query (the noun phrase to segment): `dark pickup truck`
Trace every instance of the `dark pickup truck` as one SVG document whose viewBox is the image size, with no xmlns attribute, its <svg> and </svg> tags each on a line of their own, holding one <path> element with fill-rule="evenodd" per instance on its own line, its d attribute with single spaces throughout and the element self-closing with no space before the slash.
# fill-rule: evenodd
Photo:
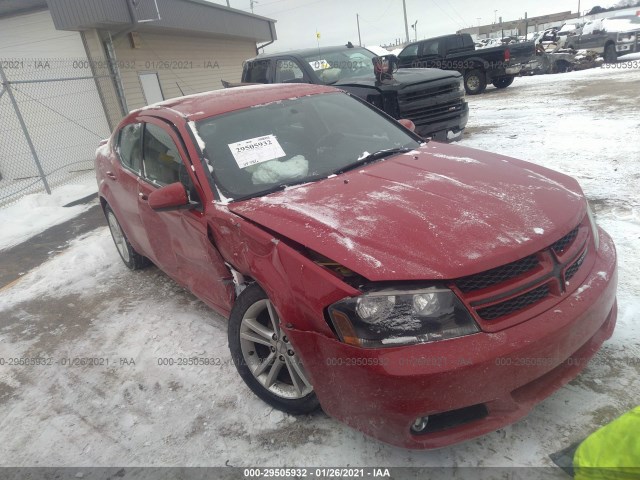
<svg viewBox="0 0 640 480">
<path fill-rule="evenodd" d="M 471 95 L 482 93 L 486 88 L 487 84 L 491 83 L 498 89 L 506 88 L 512 84 L 514 79 L 535 55 L 535 47 L 533 42 L 524 42 L 483 49 L 476 49 L 474 41 L 469 34 L 454 34 L 419 41 L 407 45 L 398 56 L 400 68 L 439 68 L 445 70 L 455 70 L 464 75 L 464 83 L 467 93 Z"/>
<path fill-rule="evenodd" d="M 367 49 L 349 45 L 344 46 L 316 48 L 276 54 L 261 55 L 245 62 L 242 77 L 242 84 L 269 83 L 306 83 L 335 86 L 368 102 L 396 119 L 410 119 L 415 125 L 417 134 L 440 141 L 458 139 L 467 124 L 469 111 L 461 75 L 455 72 L 445 72 L 435 69 L 399 70 L 381 81 L 375 75 L 373 60 L 379 58 Z M 227 82 L 222 82 L 226 86 L 236 86 Z"/>
<path fill-rule="evenodd" d="M 582 29 L 577 31 L 577 35 L 569 35 L 564 43 L 566 47 L 573 50 L 588 50 L 602 54 L 606 63 L 616 63 L 618 56 L 640 51 L 640 18 L 635 16 L 622 16 L 605 19 L 597 19 L 586 23 Z"/>
</svg>

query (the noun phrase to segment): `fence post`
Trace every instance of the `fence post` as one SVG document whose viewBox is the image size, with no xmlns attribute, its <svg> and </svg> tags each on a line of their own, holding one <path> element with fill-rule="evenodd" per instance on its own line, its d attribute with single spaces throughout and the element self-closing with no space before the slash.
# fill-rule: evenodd
<svg viewBox="0 0 640 480">
<path fill-rule="evenodd" d="M 51 195 L 51 191 L 41 164 L 25 123 L 16 100 L 13 94 L 10 83 L 7 78 L 1 64 L 0 65 L 0 77 L 9 97 L 19 122 L 37 168 L 47 194 Z"/>
</svg>

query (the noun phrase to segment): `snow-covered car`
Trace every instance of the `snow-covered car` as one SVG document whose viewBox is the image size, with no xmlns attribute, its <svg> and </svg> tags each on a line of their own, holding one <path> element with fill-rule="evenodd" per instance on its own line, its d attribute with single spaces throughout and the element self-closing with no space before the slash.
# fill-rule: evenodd
<svg viewBox="0 0 640 480">
<path fill-rule="evenodd" d="M 487 433 L 522 418 L 539 402 L 577 375 L 611 334 L 616 323 L 616 250 L 610 237 L 597 226 L 576 180 L 542 167 L 495 154 L 423 140 L 411 131 L 411 122 L 400 123 L 361 100 L 333 87 L 300 84 L 241 87 L 168 100 L 130 113 L 97 152 L 96 168 L 100 200 L 120 256 L 129 269 L 138 269 L 151 261 L 217 312 L 229 318 L 228 340 L 232 358 L 241 377 L 255 394 L 276 409 L 301 414 L 322 407 L 326 413 L 379 440 L 407 448 L 436 448 Z"/>
</svg>

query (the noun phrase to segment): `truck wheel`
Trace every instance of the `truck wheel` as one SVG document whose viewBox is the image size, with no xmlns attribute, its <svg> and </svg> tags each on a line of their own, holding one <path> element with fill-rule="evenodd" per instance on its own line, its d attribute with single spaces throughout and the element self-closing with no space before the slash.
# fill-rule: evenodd
<svg viewBox="0 0 640 480">
<path fill-rule="evenodd" d="M 252 284 L 240 294 L 231 312 L 228 330 L 229 347 L 236 369 L 248 387 L 260 398 L 272 407 L 290 414 L 307 414 L 319 408 L 319 402 L 309 381 L 303 365 L 289 340 L 280 328 L 280 320 L 277 312 L 267 295 L 258 284 Z"/>
<path fill-rule="evenodd" d="M 504 89 L 510 86 L 514 81 L 514 77 L 503 77 L 495 79 L 492 83 L 495 87 L 499 89 Z"/>
<path fill-rule="evenodd" d="M 617 53 L 614 44 L 609 44 L 605 47 L 604 58 L 605 63 L 616 63 L 617 61 Z"/>
<path fill-rule="evenodd" d="M 464 83 L 466 92 L 470 95 L 475 95 L 480 94 L 485 91 L 487 84 L 486 75 L 483 70 L 478 69 L 474 69 L 467 72 L 464 78 Z"/>
</svg>

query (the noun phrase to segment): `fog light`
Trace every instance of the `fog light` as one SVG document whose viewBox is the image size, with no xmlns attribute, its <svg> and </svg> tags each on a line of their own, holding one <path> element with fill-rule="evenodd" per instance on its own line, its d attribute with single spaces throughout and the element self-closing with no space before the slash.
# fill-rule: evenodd
<svg viewBox="0 0 640 480">
<path fill-rule="evenodd" d="M 429 417 L 427 416 L 425 417 L 420 417 L 415 420 L 410 430 L 414 433 L 422 433 L 427 428 Z"/>
</svg>

